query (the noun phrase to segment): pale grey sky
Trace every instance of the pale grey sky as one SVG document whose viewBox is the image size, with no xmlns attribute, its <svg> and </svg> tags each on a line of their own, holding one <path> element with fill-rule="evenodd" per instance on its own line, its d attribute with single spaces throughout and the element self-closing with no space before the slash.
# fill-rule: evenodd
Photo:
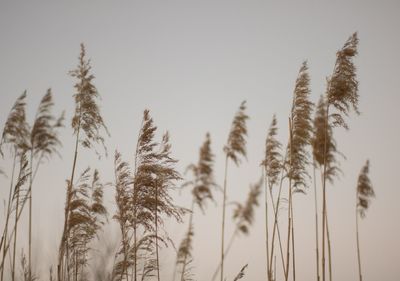
<svg viewBox="0 0 400 281">
<path fill-rule="evenodd" d="M 36 262 L 42 277 L 46 277 L 48 266 L 54 264 L 62 226 L 65 180 L 69 175 L 72 161 L 73 141 L 70 120 L 73 110 L 73 80 L 67 73 L 76 66 L 80 43 L 84 41 L 96 76 L 95 83 L 102 97 L 101 108 L 112 137 L 106 141 L 110 156 L 99 162 L 93 153 L 81 153 L 79 160 L 79 171 L 89 166 L 100 169 L 103 180 L 113 182 L 113 153 L 117 147 L 127 160 L 132 159 L 143 110 L 148 107 L 161 132 L 169 129 L 172 137 L 173 153 L 179 161 L 180 172 L 189 163 L 197 160 L 199 148 L 207 131 L 211 133 L 213 148 L 216 154 L 216 179 L 223 184 L 223 149 L 234 113 L 242 100 L 247 100 L 249 120 L 248 158 L 239 169 L 231 165 L 229 172 L 229 199 L 244 201 L 249 183 L 258 180 L 260 173 L 259 164 L 264 154 L 265 136 L 273 114 L 277 114 L 280 140 L 286 144 L 287 124 L 295 78 L 303 59 L 309 62 L 313 102 L 324 92 L 326 78 L 332 71 L 336 52 L 353 32 L 358 31 L 360 40 L 359 55 L 355 61 L 358 69 L 361 116 L 351 116 L 349 132 L 335 131 L 338 146 L 348 159 L 341 164 L 345 175 L 329 191 L 330 232 L 332 236 L 334 276 L 335 280 L 355 280 L 357 276 L 354 205 L 357 174 L 368 157 L 371 161 L 371 177 L 377 195 L 360 227 L 364 281 L 396 281 L 400 278 L 399 205 L 400 190 L 397 179 L 399 152 L 395 148 L 400 142 L 398 119 L 400 47 L 400 4 L 396 1 L 162 1 L 9 1 L 0 0 L 0 129 L 15 99 L 26 89 L 28 93 L 28 116 L 31 120 L 41 97 L 50 86 L 53 90 L 57 110 L 66 110 L 68 127 L 62 131 L 62 159 L 54 159 L 40 171 L 34 188 L 37 195 L 34 208 L 35 227 L 34 232 Z M 211 205 L 205 215 L 195 214 L 194 271 L 197 280 L 209 280 L 218 262 L 219 253 L 221 208 Z M 227 260 L 227 274 L 230 281 L 244 264 L 249 263 L 245 280 L 264 281 L 265 270 L 263 209 L 259 207 L 251 236 L 238 239 Z M 311 188 L 308 196 L 297 195 L 294 202 L 297 246 L 297 280 L 315 280 L 313 196 Z M 169 280 L 175 256 L 173 249 L 163 250 L 162 272 Z M 172 239 L 178 244 L 187 225 L 168 224 Z M 189 207 L 188 192 L 176 196 L 177 202 Z M 0 167 L 9 172 L 10 160 L 0 160 Z M 111 188 L 107 193 L 107 203 L 113 207 L 113 192 Z M 228 238 L 234 226 L 230 221 L 226 232 Z M 7 188 L 1 188 L 0 197 L 3 202 Z M 0 177 L 1 186 L 6 187 L 9 181 Z M 107 244 L 117 237 L 109 235 Z M 117 228 L 106 233 L 117 232 Z"/>
</svg>

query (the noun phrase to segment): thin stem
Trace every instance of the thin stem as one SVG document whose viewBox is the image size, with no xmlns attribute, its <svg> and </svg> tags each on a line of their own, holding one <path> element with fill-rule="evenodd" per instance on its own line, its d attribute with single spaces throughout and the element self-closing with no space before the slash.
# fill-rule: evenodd
<svg viewBox="0 0 400 281">
<path fill-rule="evenodd" d="M 159 259 L 158 242 L 158 209 L 157 211 L 158 205 L 158 184 L 156 181 L 156 188 L 155 186 L 156 191 L 155 206 L 155 237 L 156 255 L 157 273 L 157 280 L 160 281 L 159 263 Z"/>
<path fill-rule="evenodd" d="M 20 165 L 20 169 L 16 187 L 15 188 L 13 198 L 16 194 L 16 209 L 15 224 L 14 229 L 15 227 L 14 238 L 13 254 L 12 263 L 12 281 L 16 280 L 15 279 L 15 273 L 16 269 L 15 265 L 16 257 L 17 237 L 18 225 L 18 216 L 17 216 L 19 209 L 19 199 L 20 187 L 18 183 L 18 182 L 20 179 L 22 169 L 23 161 L 22 159 L 23 157 L 21 153 Z"/>
<path fill-rule="evenodd" d="M 29 194 L 30 192 L 29 201 L 29 224 L 28 245 L 28 274 L 29 280 L 32 280 L 32 276 L 31 272 L 32 270 L 31 261 L 32 235 L 32 194 L 33 176 L 32 172 L 33 166 L 33 147 L 30 152 L 30 179 Z"/>
<path fill-rule="evenodd" d="M 313 172 L 314 190 L 314 195 L 315 213 L 315 231 L 316 237 L 316 267 L 317 281 L 320 281 L 319 268 L 319 250 L 318 231 L 318 213 L 317 196 L 316 179 L 315 166 L 315 162 L 314 160 L 313 167 Z"/>
<path fill-rule="evenodd" d="M 280 232 L 279 225 L 277 222 L 277 217 L 278 213 L 277 209 L 275 209 L 274 201 L 272 192 L 272 188 L 270 186 L 269 190 L 272 203 L 272 204 L 274 215 L 276 219 L 276 225 L 274 222 L 274 225 L 278 235 L 278 239 L 281 257 L 282 266 L 283 268 L 284 274 L 286 274 L 285 264 L 281 238 Z M 273 232 L 271 251 L 270 262 L 270 269 L 272 269 L 272 266 L 273 258 L 277 256 L 275 256 L 273 257 L 272 255 L 274 247 L 274 235 L 275 233 Z M 281 187 L 282 185 L 282 180 L 281 182 Z"/>
<path fill-rule="evenodd" d="M 323 211 L 322 220 L 322 281 L 325 281 L 325 240 L 326 218 L 326 170 L 327 162 L 326 164 L 327 158 L 326 160 L 327 149 L 328 127 L 329 107 L 329 103 L 327 103 L 326 115 L 325 122 L 325 128 L 324 149 L 324 161 L 323 178 L 322 182 L 323 190 L 323 204 L 322 213 Z"/>
<path fill-rule="evenodd" d="M 292 202 L 292 192 L 290 187 L 291 185 L 291 181 L 289 178 L 289 196 L 288 223 L 287 243 L 286 261 L 286 265 L 285 280 L 287 281 L 288 279 L 289 274 L 290 258 L 290 244 L 291 226 L 291 215 L 290 210 Z"/>
<path fill-rule="evenodd" d="M 3 257 L 1 265 L 2 266 L 1 271 L 1 281 L 3 281 L 4 264 L 6 257 L 8 248 L 7 250 L 6 248 L 7 240 L 8 224 L 11 213 L 11 206 L 12 196 L 13 182 L 16 162 L 17 152 L 16 148 L 14 148 L 14 155 L 13 166 L 12 170 L 10 187 L 8 204 L 7 211 L 6 221 L 4 231 L 2 238 L 2 242 L 4 246 L 3 251 Z"/>
<path fill-rule="evenodd" d="M 133 195 L 133 215 L 134 219 L 133 223 L 134 235 L 134 281 L 137 281 L 137 190 L 135 182 L 134 181 L 133 190 L 134 197 Z M 136 178 L 138 160 L 139 144 L 139 140 L 141 132 L 141 129 L 139 132 L 139 137 L 137 141 L 134 160 L 134 175 Z M 142 123 L 140 128 L 143 128 L 144 119 L 143 121 L 142 119 Z"/>
<path fill-rule="evenodd" d="M 192 226 L 193 215 L 194 205 L 194 198 L 192 201 L 190 217 L 189 217 L 188 235 L 190 235 L 189 233 L 190 233 Z M 182 271 L 181 276 L 181 281 L 184 281 L 184 275 L 186 268 L 186 262 L 189 248 L 185 252 L 183 263 Z M 187 246 L 189 246 L 188 244 Z"/>
<path fill-rule="evenodd" d="M 293 206 L 293 202 L 292 202 L 290 210 L 292 219 L 291 229 L 292 233 L 292 248 L 293 254 L 292 254 L 293 272 L 293 281 L 297 280 L 296 279 L 295 271 L 296 273 L 295 264 L 295 242 L 294 223 Z"/>
<path fill-rule="evenodd" d="M 272 268 L 272 263 L 274 255 L 274 250 L 275 236 L 276 230 L 278 234 L 279 243 L 281 254 L 282 265 L 284 273 L 284 275 L 286 275 L 286 271 L 283 252 L 280 234 L 278 220 L 278 213 L 281 197 L 283 181 L 283 170 L 284 172 L 283 165 L 281 171 L 281 176 L 279 188 L 277 201 L 276 206 L 273 204 L 274 216 L 274 222 L 272 236 L 271 248 L 270 263 L 270 268 Z M 272 191 L 270 187 L 270 192 L 272 201 L 273 203 L 273 200 Z M 285 155 L 285 159 L 284 163 L 286 161 L 286 157 Z"/>
<path fill-rule="evenodd" d="M 289 195 L 288 216 L 288 224 L 287 239 L 286 268 L 285 280 L 287 281 L 288 279 L 289 274 L 290 258 L 290 243 L 291 227 L 292 219 L 291 215 L 292 201 L 292 195 L 291 178 L 292 178 L 290 174 L 292 171 L 292 154 L 293 156 L 292 147 L 292 142 L 293 138 L 292 131 L 292 120 L 293 119 L 289 118 L 289 143 L 290 157 L 289 162 L 290 166 L 289 173 L 289 182 L 288 191 Z"/>
<path fill-rule="evenodd" d="M 361 262 L 360 248 L 359 237 L 359 216 L 357 207 L 358 203 L 357 201 L 356 203 L 356 213 L 355 211 L 356 217 L 356 233 L 357 251 L 358 262 L 359 276 L 359 281 L 362 281 L 362 277 Z M 358 198 L 358 190 L 357 193 L 357 197 L 355 198 Z"/>
<path fill-rule="evenodd" d="M 226 257 L 228 253 L 229 253 L 234 241 L 237 236 L 238 232 L 239 234 L 239 230 L 240 229 L 236 228 L 230 239 L 227 247 L 226 248 L 224 252 L 225 257 Z M 214 273 L 212 277 L 212 281 L 214 281 L 216 278 L 221 268 L 221 263 L 220 263 Z"/>
<path fill-rule="evenodd" d="M 330 237 L 329 226 L 327 212 L 326 213 L 326 232 L 327 236 L 328 250 L 328 262 L 329 276 L 329 280 L 332 281 L 332 265 L 331 248 L 331 242 Z"/>
<path fill-rule="evenodd" d="M 65 215 L 63 231 L 62 238 L 60 244 L 58 262 L 57 271 L 58 281 L 63 281 L 63 273 L 62 275 L 63 270 L 62 265 L 63 267 L 64 252 L 66 248 L 67 252 L 67 261 L 68 259 L 68 241 L 67 236 L 68 232 L 67 225 L 69 217 L 69 205 L 72 189 L 74 177 L 76 166 L 78 152 L 79 138 L 80 129 L 81 123 L 81 116 L 79 116 L 79 120 L 76 137 L 75 146 L 74 156 L 72 168 L 70 180 L 67 189 L 67 196 L 65 210 Z M 68 260 L 67 262 L 67 269 L 68 267 Z M 69 279 L 69 274 L 68 277 Z"/>
<path fill-rule="evenodd" d="M 270 281 L 271 281 L 271 271 L 269 265 L 269 250 L 268 223 L 268 191 L 267 193 L 268 186 L 268 182 L 266 174 L 266 169 L 264 168 L 263 170 L 264 174 L 263 179 L 264 177 L 264 183 L 265 189 L 264 187 L 265 199 L 265 236 L 266 250 L 267 270 L 267 280 Z"/>
<path fill-rule="evenodd" d="M 221 270 L 220 281 L 223 281 L 224 267 L 224 255 L 225 257 L 224 250 L 224 238 L 225 222 L 225 218 L 226 200 L 226 196 L 227 180 L 228 160 L 228 155 L 226 155 L 225 166 L 224 184 L 223 193 L 223 205 L 222 222 L 221 241 Z"/>
</svg>

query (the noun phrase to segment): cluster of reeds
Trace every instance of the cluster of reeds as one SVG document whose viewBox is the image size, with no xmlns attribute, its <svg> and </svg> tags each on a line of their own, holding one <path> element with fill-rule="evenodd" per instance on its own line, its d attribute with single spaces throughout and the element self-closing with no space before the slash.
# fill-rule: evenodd
<svg viewBox="0 0 400 281">
<path fill-rule="evenodd" d="M 94 84 L 91 63 L 86 57 L 86 50 L 82 43 L 78 66 L 69 74 L 76 80 L 74 97 L 75 107 L 71 124 L 74 136 L 74 147 L 71 174 L 66 183 L 65 194 L 64 222 L 59 245 L 55 280 L 51 268 L 49 279 L 58 281 L 113 280 L 130 281 L 163 279 L 160 273 L 161 263 L 159 251 L 173 244 L 164 228 L 165 220 L 170 219 L 182 224 L 188 214 L 187 229 L 177 251 L 173 281 L 178 278 L 182 281 L 197 280 L 192 271 L 194 255 L 195 228 L 194 215 L 199 210 L 205 215 L 208 200 L 218 203 L 217 197 L 221 198 L 221 227 L 220 260 L 211 279 L 215 280 L 219 274 L 220 281 L 226 280 L 225 259 L 239 234 L 248 235 L 255 220 L 255 209 L 259 206 L 261 194 L 264 190 L 265 222 L 266 281 L 296 279 L 295 225 L 294 214 L 299 215 L 294 206 L 296 193 L 306 195 L 312 181 L 314 188 L 316 251 L 316 280 L 326 281 L 326 246 L 328 247 L 329 281 L 333 278 L 332 257 L 328 224 L 327 183 L 332 185 L 341 172 L 338 160 L 339 153 L 333 131 L 337 127 L 348 129 L 347 118 L 351 111 L 358 113 L 358 83 L 353 59 L 357 54 L 358 37 L 355 32 L 337 53 L 333 73 L 328 77 L 326 93 L 317 103 L 313 119 L 314 103 L 310 100 L 311 90 L 307 62 L 301 65 L 294 87 L 292 104 L 288 118 L 288 138 L 286 148 L 278 139 L 278 122 L 274 114 L 265 142 L 265 153 L 261 162 L 262 178 L 250 188 L 244 203 L 232 202 L 234 230 L 228 243 L 225 243 L 226 214 L 228 205 L 228 169 L 230 161 L 239 166 L 246 153 L 247 123 L 246 102 L 242 102 L 234 117 L 223 151 L 225 155 L 224 178 L 222 188 L 214 181 L 215 156 L 211 148 L 211 136 L 207 133 L 204 142 L 200 148 L 198 161 L 188 166 L 187 170 L 190 174 L 184 182 L 176 167 L 177 160 L 171 156 L 171 145 L 168 132 L 162 135 L 160 142 L 156 141 L 157 128 L 148 110 L 144 110 L 141 126 L 131 164 L 116 150 L 114 157 L 114 186 L 116 210 L 112 217 L 119 227 L 119 239 L 111 271 L 107 273 L 104 267 L 93 277 L 88 269 L 92 255 L 94 242 L 108 220 L 108 212 L 104 203 L 104 188 L 109 184 L 103 184 L 98 170 L 88 167 L 76 178 L 79 152 L 82 148 L 93 149 L 99 154 L 96 145 L 101 145 L 107 155 L 104 136 L 109 134 L 100 111 L 99 94 Z M 41 165 L 59 151 L 61 144 L 58 134 L 59 128 L 63 126 L 64 114 L 59 117 L 53 115 L 53 98 L 50 88 L 41 101 L 31 126 L 26 119 L 26 91 L 17 99 L 9 114 L 2 133 L 0 145 L 1 156 L 12 159 L 9 190 L 0 245 L 0 280 L 19 280 L 17 272 L 18 226 L 22 212 L 28 203 L 28 255 L 22 250 L 20 258 L 21 280 L 30 281 L 39 279 L 32 262 L 32 227 L 33 183 Z M 368 176 L 369 166 L 368 160 L 360 173 L 356 190 L 356 230 L 359 277 L 362 281 L 358 224 L 359 217 L 363 218 L 374 192 Z M 177 188 L 190 189 L 192 199 L 186 209 L 176 205 L 172 197 L 172 191 Z M 287 231 L 281 228 L 279 218 L 283 217 L 281 212 L 287 212 Z M 244 265 L 233 280 L 243 279 L 248 264 Z M 277 255 L 282 268 L 283 277 L 277 274 Z M 320 226 L 318 202 L 322 202 L 321 222 Z M 316 170 L 320 172 L 320 189 L 317 183 Z M 317 190 L 321 190 L 322 196 L 318 197 Z M 0 169 L 1 176 L 6 173 Z"/>
</svg>

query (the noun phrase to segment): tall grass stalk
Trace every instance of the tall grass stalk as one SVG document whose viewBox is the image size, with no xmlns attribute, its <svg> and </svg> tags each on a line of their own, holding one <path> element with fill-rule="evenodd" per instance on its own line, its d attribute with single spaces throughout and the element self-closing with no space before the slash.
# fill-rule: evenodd
<svg viewBox="0 0 400 281">
<path fill-rule="evenodd" d="M 256 183 L 250 185 L 248 194 L 245 203 L 233 202 L 236 207 L 233 212 L 233 218 L 236 224 L 235 229 L 229 241 L 228 245 L 224 250 L 224 257 L 228 254 L 231 248 L 236 237 L 240 234 L 248 235 L 251 226 L 253 225 L 255 217 L 255 209 L 259 204 L 259 200 L 258 198 L 262 192 L 263 178 L 262 178 Z M 216 277 L 221 267 L 221 264 L 219 264 L 213 275 L 212 280 L 213 281 Z"/>
<path fill-rule="evenodd" d="M 329 149 L 328 130 L 332 127 L 337 126 L 349 129 L 344 117 L 346 117 L 352 108 L 358 115 L 358 101 L 359 97 L 358 92 L 358 82 L 356 78 L 356 68 L 352 60 L 357 54 L 358 37 L 356 32 L 347 39 L 341 50 L 338 51 L 336 55 L 336 60 L 333 73 L 328 81 L 326 96 L 326 106 L 325 129 L 323 161 L 324 165 L 323 170 L 323 176 L 322 187 L 323 191 L 322 224 L 322 281 L 325 281 L 325 234 L 327 213 L 326 206 L 326 181 L 328 176 L 327 173 L 327 156 Z M 331 106 L 335 111 L 331 112 Z M 332 118 L 332 124 L 330 121 Z"/>
<path fill-rule="evenodd" d="M 359 275 L 359 281 L 362 281 L 361 258 L 360 250 L 359 233 L 359 218 L 365 218 L 367 209 L 369 208 L 371 198 L 376 196 L 373 187 L 369 178 L 369 160 L 367 160 L 365 164 L 362 168 L 359 175 L 357 184 L 356 193 L 356 233 L 357 251 L 357 255 Z"/>
<path fill-rule="evenodd" d="M 246 157 L 246 141 L 245 137 L 247 133 L 246 121 L 248 117 L 245 112 L 247 102 L 243 101 L 240 106 L 233 120 L 227 143 L 224 149 L 226 155 L 225 160 L 224 178 L 223 193 L 222 215 L 221 228 L 221 268 L 220 281 L 224 281 L 224 263 L 225 241 L 224 237 L 225 231 L 225 212 L 226 206 L 227 186 L 228 160 L 230 159 L 238 166 L 240 162 L 239 156 L 243 156 Z"/>
<path fill-rule="evenodd" d="M 293 102 L 289 119 L 289 141 L 287 149 L 288 157 L 288 161 L 286 165 L 287 174 L 289 185 L 288 195 L 289 199 L 288 212 L 288 219 L 286 267 L 286 273 L 285 280 L 288 281 L 290 262 L 290 238 L 292 243 L 293 275 L 295 281 L 295 260 L 294 243 L 293 204 L 293 193 L 305 193 L 304 188 L 308 187 L 306 180 L 309 176 L 306 167 L 309 163 L 308 158 L 307 146 L 311 144 L 311 135 L 312 131 L 311 118 L 311 112 L 314 105 L 309 101 L 310 91 L 309 85 L 310 81 L 307 63 L 303 62 L 296 80 L 293 97 Z"/>
<path fill-rule="evenodd" d="M 76 93 L 74 94 L 75 104 L 75 112 L 72 121 L 72 126 L 75 136 L 75 142 L 71 174 L 66 191 L 66 200 L 64 216 L 64 224 L 59 248 L 57 270 L 57 281 L 63 281 L 65 274 L 65 268 L 66 266 L 68 279 L 69 281 L 69 259 L 68 261 L 69 251 L 68 238 L 69 230 L 68 225 L 70 209 L 70 204 L 72 197 L 72 186 L 74 182 L 75 173 L 77 161 L 79 144 L 86 148 L 90 149 L 95 144 L 101 143 L 105 150 L 104 141 L 100 131 L 104 130 L 108 135 L 108 131 L 105 125 L 96 100 L 99 96 L 98 92 L 92 81 L 95 77 L 90 73 L 91 69 L 90 60 L 86 59 L 86 49 L 82 43 L 81 48 L 78 65 L 76 69 L 71 71 L 70 75 L 78 80 L 74 86 Z"/>
</svg>

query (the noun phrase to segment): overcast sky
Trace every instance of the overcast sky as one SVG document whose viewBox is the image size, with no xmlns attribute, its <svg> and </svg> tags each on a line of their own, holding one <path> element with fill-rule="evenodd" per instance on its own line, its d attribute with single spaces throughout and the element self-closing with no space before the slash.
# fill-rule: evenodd
<svg viewBox="0 0 400 281">
<path fill-rule="evenodd" d="M 349 118 L 350 131 L 336 130 L 335 135 L 339 149 L 348 157 L 340 164 L 345 175 L 333 186 L 329 186 L 328 212 L 332 243 L 334 278 L 338 280 L 354 280 L 358 277 L 355 241 L 355 188 L 358 174 L 367 157 L 371 162 L 371 178 L 377 195 L 360 226 L 362 261 L 365 281 L 397 281 L 400 277 L 400 218 L 398 168 L 400 133 L 399 123 L 400 7 L 398 1 L 205 1 L 8 1 L 0 0 L 0 127 L 1 129 L 16 98 L 26 89 L 28 94 L 28 119 L 32 120 L 39 101 L 49 87 L 53 90 L 57 111 L 66 110 L 67 126 L 62 132 L 62 159 L 56 158 L 40 169 L 34 188 L 34 253 L 36 267 L 42 278 L 46 279 L 49 266 L 54 264 L 62 228 L 65 197 L 65 182 L 71 171 L 73 147 L 73 139 L 70 121 L 73 111 L 74 80 L 67 73 L 76 66 L 80 43 L 84 42 L 92 62 L 95 83 L 101 96 L 101 111 L 112 136 L 105 140 L 110 156 L 98 161 L 93 152 L 82 152 L 79 157 L 78 172 L 89 166 L 99 169 L 103 180 L 113 182 L 113 156 L 115 148 L 121 151 L 125 159 L 132 161 L 143 110 L 149 108 L 160 133 L 170 130 L 173 154 L 178 160 L 181 173 L 188 164 L 197 160 L 198 150 L 207 131 L 211 133 L 213 149 L 216 155 L 215 173 L 218 183 L 223 184 L 223 149 L 233 116 L 242 100 L 247 100 L 249 117 L 248 159 L 239 168 L 229 165 L 228 193 L 230 200 L 244 201 L 248 190 L 248 184 L 257 181 L 260 175 L 259 163 L 263 159 L 265 138 L 273 113 L 277 114 L 280 140 L 286 145 L 287 125 L 295 79 L 302 62 L 307 59 L 310 69 L 312 98 L 315 103 L 326 88 L 326 77 L 332 73 L 336 52 L 353 32 L 359 32 L 359 55 L 355 60 L 358 72 L 361 115 Z M 200 212 L 195 213 L 194 272 L 197 280 L 209 280 L 218 262 L 220 237 L 221 195 L 216 195 L 218 205 L 211 205 L 203 216 Z M 256 224 L 248 236 L 238 238 L 226 262 L 228 280 L 232 279 L 244 264 L 249 264 L 245 280 L 264 281 L 265 269 L 263 209 L 259 208 L 256 215 Z M 294 200 L 296 236 L 297 280 L 315 280 L 313 194 L 311 188 L 307 195 L 296 195 Z M 112 188 L 106 192 L 112 226 L 107 229 L 101 245 L 118 243 L 118 231 L 112 219 L 114 194 Z M 175 255 L 172 247 L 162 251 L 162 270 L 165 281 L 170 279 Z M 177 245 L 188 226 L 167 223 L 166 227 Z M 190 207 L 189 192 L 176 193 L 177 203 Z M 2 201 L 6 199 L 9 179 L 0 178 L 0 196 Z M 227 211 L 228 220 L 227 239 L 233 230 L 230 206 Z M 0 167 L 10 173 L 11 162 L 7 154 Z M 26 225 L 21 230 L 21 241 L 27 239 Z"/>
</svg>

